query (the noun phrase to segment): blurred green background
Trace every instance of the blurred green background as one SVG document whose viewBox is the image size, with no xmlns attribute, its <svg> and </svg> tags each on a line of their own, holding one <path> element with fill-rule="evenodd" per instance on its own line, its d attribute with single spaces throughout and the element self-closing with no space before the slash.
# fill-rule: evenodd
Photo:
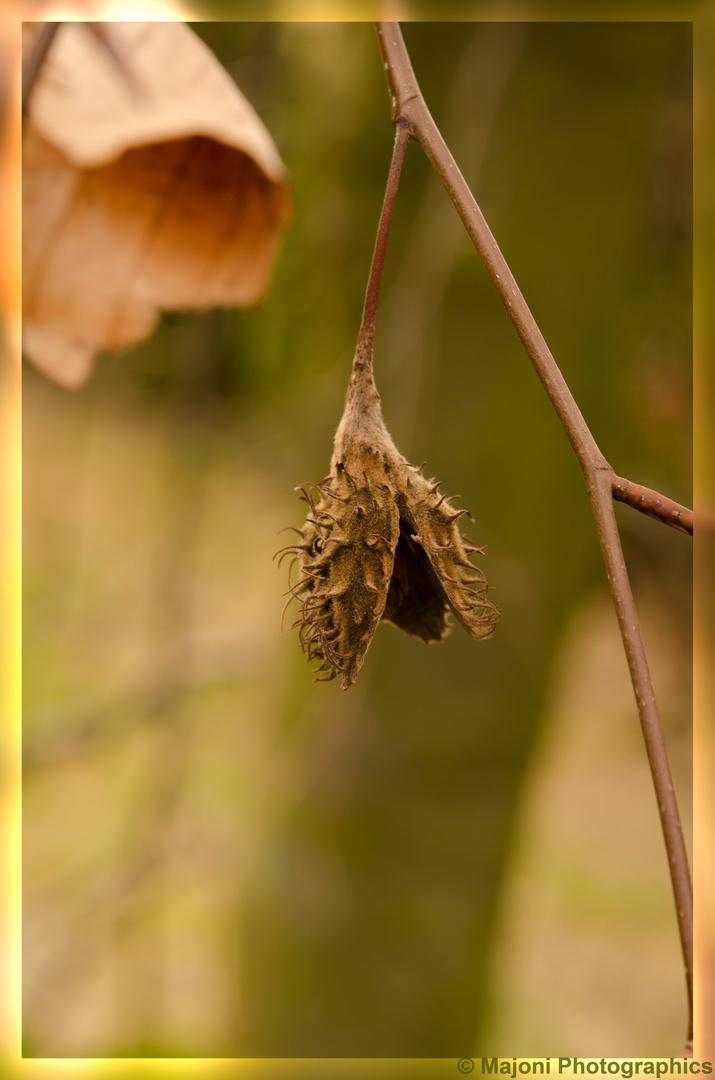
<svg viewBox="0 0 715 1080">
<path fill-rule="evenodd" d="M 684 981 L 665 858 L 632 696 L 580 470 L 509 320 L 452 206 L 416 145 L 409 146 L 392 228 L 376 336 L 375 372 L 386 421 L 401 452 L 463 498 L 502 619 L 492 640 L 478 644 L 461 632 L 430 648 L 387 625 L 379 628 L 356 687 L 313 683 L 295 637 L 278 629 L 287 576 L 270 561 L 283 526 L 303 523 L 295 484 L 325 476 L 346 388 L 393 138 L 384 76 L 373 29 L 368 23 L 192 24 L 260 112 L 290 171 L 295 211 L 268 300 L 255 310 L 168 315 L 146 345 L 101 361 L 86 388 L 68 394 L 26 367 L 24 385 L 24 698 L 25 1052 L 28 1056 L 459 1057 L 468 1054 L 654 1056 L 681 1053 L 686 1023 Z M 691 503 L 692 39 L 688 23 L 411 24 L 403 31 L 421 87 L 603 452 L 619 474 Z M 688 837 L 691 829 L 691 560 L 689 539 L 619 506 L 618 511 Z"/>
</svg>

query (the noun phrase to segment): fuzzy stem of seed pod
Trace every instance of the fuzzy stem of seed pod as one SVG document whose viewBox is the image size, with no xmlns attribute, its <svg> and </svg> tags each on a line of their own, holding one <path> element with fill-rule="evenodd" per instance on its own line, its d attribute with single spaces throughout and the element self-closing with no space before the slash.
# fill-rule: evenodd
<svg viewBox="0 0 715 1080">
<path fill-rule="evenodd" d="M 381 282 L 387 244 L 399 178 L 407 144 L 411 138 L 407 125 L 397 123 L 396 134 L 388 177 L 369 274 L 355 357 L 355 365 L 363 365 L 368 370 L 372 370 L 373 344 L 375 323 Z"/>
<path fill-rule="evenodd" d="M 638 489 L 617 477 L 598 447 L 562 375 L 480 209 L 429 112 L 416 79 L 398 23 L 376 23 L 379 46 L 385 66 L 395 124 L 407 126 L 413 138 L 419 142 L 446 189 L 487 270 L 559 418 L 584 474 L 635 694 L 667 852 L 684 961 L 689 1007 L 688 1043 L 692 1044 L 693 1004 L 693 900 L 689 867 L 661 724 L 614 515 L 614 497 L 657 519 L 686 531 L 692 531 L 692 512 L 645 488 Z"/>
</svg>

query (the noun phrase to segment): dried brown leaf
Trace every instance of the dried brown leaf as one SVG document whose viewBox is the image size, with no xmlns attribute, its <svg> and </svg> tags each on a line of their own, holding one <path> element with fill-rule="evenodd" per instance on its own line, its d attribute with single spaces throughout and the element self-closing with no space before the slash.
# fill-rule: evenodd
<svg viewBox="0 0 715 1080">
<path fill-rule="evenodd" d="M 221 305 L 249 306 L 263 297 L 290 208 L 284 167 L 266 127 L 212 54 L 184 23 L 105 23 L 121 66 L 81 24 L 63 24 L 33 92 L 23 150 L 23 303 L 25 352 L 47 375 L 66 386 L 77 386 L 87 377 L 98 349 L 119 349 L 142 340 L 154 327 L 160 309 L 205 309 Z"/>
</svg>

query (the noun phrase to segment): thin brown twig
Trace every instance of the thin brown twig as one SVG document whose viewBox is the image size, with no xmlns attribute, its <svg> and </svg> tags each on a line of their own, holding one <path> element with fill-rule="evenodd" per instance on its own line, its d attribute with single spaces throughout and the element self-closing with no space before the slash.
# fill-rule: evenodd
<svg viewBox="0 0 715 1080">
<path fill-rule="evenodd" d="M 482 213 L 429 112 L 416 80 L 398 23 L 377 22 L 376 27 L 391 97 L 393 122 L 408 129 L 421 146 L 444 185 L 499 294 L 557 414 L 582 469 L 596 522 L 596 527 L 634 689 L 666 847 L 684 961 L 689 1008 L 688 1044 L 692 1044 L 693 987 L 693 931 L 692 884 L 675 793 L 648 665 L 615 518 L 613 500 L 623 495 L 628 505 L 686 531 L 689 511 L 656 493 L 616 477 L 594 439 L 493 236 Z"/>
<path fill-rule="evenodd" d="M 356 363 L 363 363 L 371 367 L 372 361 L 374 331 L 383 267 L 399 178 L 407 144 L 411 137 L 409 131 L 405 125 L 397 123 L 395 140 L 385 193 L 369 274 L 356 352 Z"/>
<path fill-rule="evenodd" d="M 656 492 L 649 488 L 614 475 L 612 483 L 612 494 L 614 499 L 628 505 L 650 517 L 681 531 L 693 535 L 693 511 Z"/>
</svg>

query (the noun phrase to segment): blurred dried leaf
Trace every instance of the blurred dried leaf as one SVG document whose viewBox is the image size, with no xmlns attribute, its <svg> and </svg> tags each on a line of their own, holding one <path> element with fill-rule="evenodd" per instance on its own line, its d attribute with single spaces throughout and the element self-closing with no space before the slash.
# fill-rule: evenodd
<svg viewBox="0 0 715 1080">
<path fill-rule="evenodd" d="M 121 67 L 82 24 L 63 24 L 32 94 L 23 149 L 23 302 L 25 354 L 49 377 L 70 388 L 80 385 L 90 374 L 96 351 L 133 345 L 150 333 L 161 309 L 205 309 L 221 305 L 251 306 L 263 297 L 290 205 L 283 164 L 266 127 L 209 50 L 184 23 L 105 23 Z"/>
</svg>

